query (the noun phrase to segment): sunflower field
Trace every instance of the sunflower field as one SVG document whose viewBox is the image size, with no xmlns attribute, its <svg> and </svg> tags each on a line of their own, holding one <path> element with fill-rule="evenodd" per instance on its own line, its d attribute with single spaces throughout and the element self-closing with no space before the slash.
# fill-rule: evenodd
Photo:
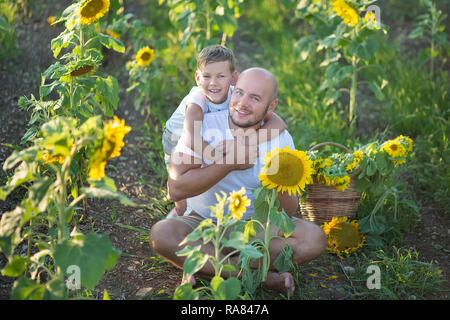
<svg viewBox="0 0 450 320">
<path fill-rule="evenodd" d="M 119 300 L 445 300 L 449 299 L 450 254 L 449 172 L 449 76 L 448 1 L 444 0 L 157 0 L 19 0 L 0 0 L 0 300 L 94 299 Z M 185 238 L 177 255 L 185 257 L 184 269 L 176 268 L 155 253 L 149 242 L 151 227 L 168 216 L 174 207 L 167 190 L 168 176 L 162 142 L 165 125 L 182 100 L 196 84 L 197 54 L 209 45 L 222 45 L 234 51 L 238 73 L 255 66 L 269 69 L 278 79 L 278 103 L 276 110 L 294 140 L 295 148 L 274 149 L 265 156 L 265 164 L 259 175 L 261 186 L 253 191 L 254 203 L 246 195 L 246 188 L 216 195 L 217 203 L 209 209 L 216 222 L 207 220 Z M 329 242 L 325 254 L 303 265 L 292 264 L 293 251 L 286 239 L 294 232 L 295 224 L 280 206 L 276 192 L 299 196 L 296 218 L 309 220 L 321 227 Z M 280 274 L 288 272 L 293 276 L 295 291 L 284 294 L 264 287 L 271 264 Z M 275 237 L 287 244 L 271 262 L 268 243 Z M 216 255 L 202 254 L 200 247 L 185 244 L 200 239 L 213 245 Z M 205 280 L 195 274 L 207 263 L 213 265 L 214 277 Z M 270 225 L 277 225 L 284 237 L 269 235 Z M 242 218 L 250 205 L 256 212 L 247 222 Z M 259 229 L 264 231 L 263 239 L 251 240 Z M 225 247 L 233 250 L 221 259 Z M 181 281 L 195 276 L 197 283 Z M 226 262 L 235 258 L 237 266 Z M 279 172 L 270 169 L 275 162 Z"/>
</svg>

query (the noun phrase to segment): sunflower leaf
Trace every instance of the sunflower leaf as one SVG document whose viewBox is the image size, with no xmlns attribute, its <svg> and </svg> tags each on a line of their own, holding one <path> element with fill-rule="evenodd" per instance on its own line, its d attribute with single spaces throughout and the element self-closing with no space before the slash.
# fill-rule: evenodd
<svg viewBox="0 0 450 320">
<path fill-rule="evenodd" d="M 271 208 L 269 215 L 270 222 L 277 226 L 281 229 L 283 233 L 286 238 L 290 236 L 292 234 L 296 227 L 295 223 L 290 218 L 283 209 L 279 212 L 277 208 Z"/>
</svg>

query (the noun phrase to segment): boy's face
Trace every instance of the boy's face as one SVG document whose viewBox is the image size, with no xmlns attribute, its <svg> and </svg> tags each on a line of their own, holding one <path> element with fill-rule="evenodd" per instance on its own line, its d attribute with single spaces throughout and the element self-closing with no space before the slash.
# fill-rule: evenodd
<svg viewBox="0 0 450 320">
<path fill-rule="evenodd" d="M 215 62 L 211 63 L 199 68 L 196 72 L 195 76 L 197 84 L 202 90 L 206 97 L 212 102 L 217 104 L 225 102 L 227 98 L 228 92 L 230 85 L 235 85 L 237 77 L 237 72 L 231 72 L 230 67 L 230 63 L 227 61 L 222 61 L 220 62 Z"/>
</svg>

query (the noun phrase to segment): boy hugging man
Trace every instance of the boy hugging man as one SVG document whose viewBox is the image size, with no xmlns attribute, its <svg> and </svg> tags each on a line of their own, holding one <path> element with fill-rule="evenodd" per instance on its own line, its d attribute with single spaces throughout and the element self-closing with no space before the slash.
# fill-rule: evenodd
<svg viewBox="0 0 450 320">
<path fill-rule="evenodd" d="M 165 164 L 168 169 L 172 154 L 182 135 L 184 145 L 192 150 L 210 163 L 223 158 L 227 150 L 226 144 L 221 144 L 215 150 L 202 138 L 201 131 L 203 118 L 205 113 L 221 111 L 227 109 L 238 75 L 235 64 L 235 58 L 232 51 L 222 45 L 215 45 L 204 48 L 197 57 L 197 69 L 195 73 L 196 86 L 192 88 L 166 123 L 162 141 L 165 154 Z M 286 128 L 284 121 L 273 113 L 265 119 L 261 128 L 270 133 L 264 137 L 258 136 L 256 141 L 258 144 L 272 139 Z M 168 214 L 167 218 L 175 217 L 183 214 L 186 209 L 186 199 L 175 202 L 175 208 Z"/>
</svg>

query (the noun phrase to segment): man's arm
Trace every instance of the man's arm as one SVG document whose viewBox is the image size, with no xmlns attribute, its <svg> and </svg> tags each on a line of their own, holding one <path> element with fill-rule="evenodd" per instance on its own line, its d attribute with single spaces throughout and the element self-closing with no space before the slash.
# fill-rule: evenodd
<svg viewBox="0 0 450 320">
<path fill-rule="evenodd" d="M 186 154 L 178 152 L 174 152 L 169 168 L 168 189 L 170 197 L 173 201 L 178 201 L 201 194 L 206 191 L 226 176 L 229 172 L 233 170 L 233 166 L 224 164 L 214 164 L 204 167 L 202 167 L 198 159 Z M 176 158 L 177 162 L 173 163 Z"/>
<path fill-rule="evenodd" d="M 246 146 L 242 144 L 234 144 L 236 157 L 232 163 L 227 163 L 226 158 L 227 154 L 223 154 L 223 159 L 217 163 L 202 167 L 202 160 L 181 152 L 174 152 L 169 168 L 168 189 L 169 194 L 172 200 L 178 201 L 201 194 L 209 189 L 220 181 L 230 172 L 234 170 L 244 170 L 253 167 L 257 157 L 256 146 Z M 251 148 L 247 154 L 243 148 Z"/>
</svg>

